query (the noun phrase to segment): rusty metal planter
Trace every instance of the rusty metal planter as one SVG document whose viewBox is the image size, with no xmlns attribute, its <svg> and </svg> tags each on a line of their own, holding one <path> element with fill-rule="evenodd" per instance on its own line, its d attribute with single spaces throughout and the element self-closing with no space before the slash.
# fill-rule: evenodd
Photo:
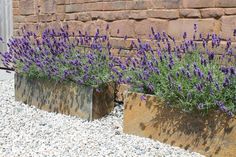
<svg viewBox="0 0 236 157">
<path fill-rule="evenodd" d="M 230 157 L 235 156 L 236 152 L 236 118 L 232 118 L 230 119 L 226 116 L 216 111 L 208 116 L 201 116 L 196 113 L 187 113 L 180 110 L 174 109 L 167 106 L 162 102 L 155 96 L 150 95 L 146 95 L 147 99 L 142 101 L 140 97 L 144 94 L 128 92 L 125 99 L 124 106 L 124 132 L 130 134 L 151 138 L 166 143 L 203 154 L 208 156 Z"/>
<path fill-rule="evenodd" d="M 35 106 L 40 109 L 52 112 L 56 112 L 74 116 L 78 116 L 84 119 L 91 120 L 100 118 L 112 111 L 114 107 L 114 84 L 112 83 L 103 87 L 98 91 L 93 87 L 78 85 L 74 83 L 70 82 L 57 82 L 52 80 L 32 79 L 27 78 L 19 74 L 15 74 L 15 100 L 23 102 L 26 104 Z"/>
</svg>

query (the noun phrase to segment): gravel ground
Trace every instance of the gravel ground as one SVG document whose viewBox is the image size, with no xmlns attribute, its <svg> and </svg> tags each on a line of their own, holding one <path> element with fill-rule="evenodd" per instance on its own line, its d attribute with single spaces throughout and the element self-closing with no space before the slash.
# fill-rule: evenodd
<svg viewBox="0 0 236 157">
<path fill-rule="evenodd" d="M 0 68 L 0 81 L 2 81 L 12 79 L 14 78 L 14 72 L 8 73 L 4 70 L 1 70 Z M 1 63 L 0 65 L 1 67 Z M 0 58 L 0 60 L 1 60 L 1 59 Z"/>
<path fill-rule="evenodd" d="M 19 102 L 14 101 L 14 84 L 13 80 L 6 80 L 4 81 L 0 81 L 0 156 L 7 157 L 12 157 L 19 156 L 26 157 L 30 156 L 37 157 L 45 156 L 66 157 L 83 156 L 81 157 L 110 156 L 118 157 L 121 156 L 129 156 L 133 157 L 137 156 L 152 157 L 152 156 L 159 157 L 165 156 L 170 157 L 201 156 L 200 154 L 192 153 L 182 149 L 151 140 L 152 139 L 143 138 L 122 133 L 122 105 L 117 105 L 112 113 L 104 118 L 90 122 L 74 117 L 54 113 L 50 113 L 33 108 Z"/>
</svg>

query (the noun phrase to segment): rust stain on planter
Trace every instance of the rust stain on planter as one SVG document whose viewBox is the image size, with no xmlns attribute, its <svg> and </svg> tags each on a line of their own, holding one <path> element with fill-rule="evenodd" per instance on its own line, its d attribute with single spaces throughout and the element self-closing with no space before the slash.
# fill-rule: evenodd
<svg viewBox="0 0 236 157">
<path fill-rule="evenodd" d="M 56 112 L 74 116 L 78 116 L 84 119 L 91 120 L 100 118 L 112 111 L 114 107 L 114 84 L 112 84 L 102 87 L 98 93 L 95 88 L 86 86 L 78 85 L 74 83 L 70 82 L 58 82 L 50 80 L 30 79 L 18 74 L 15 74 L 15 100 L 23 102 L 27 104 L 35 106 L 40 109 L 51 112 Z"/>
<path fill-rule="evenodd" d="M 188 113 L 175 109 L 165 106 L 163 102 L 156 97 L 151 95 L 146 95 L 147 99 L 145 101 L 141 101 L 140 96 L 141 98 L 142 94 L 129 92 L 126 97 L 124 105 L 124 132 L 130 134 L 151 138 L 166 143 L 186 149 L 200 153 L 207 156 L 230 157 L 235 156 L 236 152 L 236 118 L 230 119 L 226 116 L 216 111 L 208 116 L 203 117 L 196 113 Z"/>
</svg>

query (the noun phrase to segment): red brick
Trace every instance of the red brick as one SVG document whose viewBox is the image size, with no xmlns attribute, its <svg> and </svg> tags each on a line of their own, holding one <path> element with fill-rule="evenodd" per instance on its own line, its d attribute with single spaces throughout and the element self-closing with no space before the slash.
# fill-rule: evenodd
<svg viewBox="0 0 236 157">
<path fill-rule="evenodd" d="M 135 35 L 135 30 L 134 32 L 135 25 L 135 21 L 133 20 L 117 20 L 119 21 L 115 21 L 110 24 L 111 34 L 111 36 L 116 37 L 123 37 L 127 35 L 129 37 L 134 37 Z"/>
<path fill-rule="evenodd" d="M 183 0 L 183 7 L 186 8 L 208 8 L 208 7 L 210 8 L 215 7 L 215 0 Z"/>
<path fill-rule="evenodd" d="M 228 15 L 236 15 L 236 8 L 225 8 L 225 14 Z"/>
<path fill-rule="evenodd" d="M 147 12 L 147 16 L 150 18 L 155 18 L 170 19 L 174 19 L 179 18 L 179 11 L 174 9 L 163 10 L 157 9 L 159 10 L 148 10 Z"/>
<path fill-rule="evenodd" d="M 211 18 L 212 19 L 182 19 L 174 20 L 169 22 L 168 33 L 176 38 L 176 40 L 182 40 L 183 33 L 186 32 L 187 32 L 188 36 L 188 38 L 192 38 L 193 37 L 194 29 L 193 30 L 194 24 L 197 24 L 198 28 L 198 32 L 196 33 L 203 33 L 203 35 L 206 35 L 208 33 L 213 33 L 219 34 L 220 30 L 220 22 L 216 20 Z"/>
<path fill-rule="evenodd" d="M 94 4 L 103 4 L 101 5 L 103 6 L 101 10 L 100 7 L 97 9 L 95 10 L 99 10 L 112 11 L 125 10 L 127 6 L 127 3 L 129 2 L 123 1 L 117 1 L 113 2 L 109 2 L 97 3 Z"/>
<path fill-rule="evenodd" d="M 57 5 L 56 8 L 56 12 L 59 13 L 65 13 L 65 5 Z"/>
<path fill-rule="evenodd" d="M 200 9 L 202 17 L 205 18 L 219 18 L 224 15 L 224 9 L 222 8 L 209 8 L 205 9 L 201 9 L 201 11 Z"/>
<path fill-rule="evenodd" d="M 13 8 L 18 8 L 19 6 L 19 1 L 13 1 L 12 4 Z"/>
<path fill-rule="evenodd" d="M 136 36 L 140 37 L 141 38 L 149 38 L 149 34 L 151 34 L 151 27 L 153 27 L 155 31 L 162 32 L 167 31 L 168 25 L 168 21 L 166 20 L 157 19 L 149 18 L 150 19 L 146 19 L 135 23 L 135 30 Z"/>
<path fill-rule="evenodd" d="M 200 18 L 201 16 L 200 11 L 197 9 L 180 9 L 180 17 L 191 18 Z"/>
<path fill-rule="evenodd" d="M 122 2 L 124 3 L 119 5 L 124 5 L 125 2 L 126 4 L 126 9 L 129 10 L 143 10 L 150 9 L 152 7 L 152 3 L 149 3 L 152 1 L 148 0 L 144 1 L 143 0 L 141 1 L 132 1 Z"/>
<path fill-rule="evenodd" d="M 65 19 L 65 14 L 63 13 L 57 13 L 55 16 L 55 20 L 58 21 L 64 21 Z"/>
<path fill-rule="evenodd" d="M 77 19 L 75 20 L 82 21 L 84 21 L 82 22 L 92 20 L 92 18 L 91 13 L 87 12 L 83 12 L 81 13 L 77 13 Z"/>
<path fill-rule="evenodd" d="M 106 32 L 106 27 L 108 23 L 102 20 L 97 20 L 95 21 L 87 21 L 84 26 L 84 30 L 86 31 L 91 35 L 95 35 L 95 34 L 98 28 L 100 33 L 101 34 L 105 34 Z"/>
<path fill-rule="evenodd" d="M 56 0 L 41 0 L 40 4 L 41 6 L 41 13 L 52 14 L 50 13 L 55 13 L 56 11 Z"/>
<path fill-rule="evenodd" d="M 78 17 L 76 13 L 72 13 L 74 14 L 67 14 L 65 15 L 65 19 L 68 21 L 72 20 L 76 20 Z"/>
<path fill-rule="evenodd" d="M 149 2 L 151 6 L 151 8 L 162 9 L 177 9 L 182 8 L 182 1 L 184 0 L 148 0 L 151 2 Z"/>
<path fill-rule="evenodd" d="M 39 20 L 39 21 L 44 22 L 48 22 L 55 21 L 56 20 L 56 16 L 54 15 L 48 15 L 44 14 L 46 15 L 40 15 L 38 16 Z"/>
<path fill-rule="evenodd" d="M 223 39 L 227 39 L 230 38 L 235 41 L 236 41 L 236 39 L 233 35 L 234 29 L 236 29 L 236 15 L 232 15 L 234 16 L 223 16 L 221 19 L 221 23 L 222 21 L 221 26 L 222 24 L 221 30 L 222 30 L 221 34 Z"/>
<path fill-rule="evenodd" d="M 148 16 L 146 10 L 127 10 L 126 13 L 127 14 L 129 19 L 134 19 L 138 20 L 147 18 Z"/>
<path fill-rule="evenodd" d="M 65 4 L 65 0 L 56 0 L 56 4 L 59 5 L 64 5 Z"/>
<path fill-rule="evenodd" d="M 35 15 L 29 15 L 31 16 L 27 16 L 25 17 L 26 21 L 26 22 L 35 23 L 38 21 L 38 17 Z"/>
<path fill-rule="evenodd" d="M 101 15 L 101 18 L 107 21 L 111 21 L 120 20 L 128 19 L 129 17 L 129 11 L 104 11 L 99 13 L 101 13 L 100 17 Z"/>
<path fill-rule="evenodd" d="M 79 12 L 81 13 L 66 14 L 66 19 L 67 21 L 72 20 L 76 20 L 85 22 L 88 21 L 92 20 L 92 17 L 90 12 Z"/>
<path fill-rule="evenodd" d="M 13 23 L 24 23 L 25 21 L 25 16 L 13 16 Z"/>
<path fill-rule="evenodd" d="M 13 8 L 13 15 L 15 16 L 16 15 L 20 15 L 20 13 L 19 8 Z"/>
<path fill-rule="evenodd" d="M 216 0 L 216 7 L 236 7 L 236 1 L 234 0 Z"/>
<path fill-rule="evenodd" d="M 120 38 L 116 37 L 118 38 L 112 37 L 110 38 L 110 42 L 113 48 L 119 49 L 120 47 L 128 49 L 130 48 L 131 42 L 132 40 L 136 40 L 135 39 L 131 38 L 129 38 L 125 40 L 122 38 Z"/>
<path fill-rule="evenodd" d="M 82 4 L 69 4 L 71 5 L 66 5 L 65 8 L 65 12 L 68 13 L 72 13 L 82 11 L 84 11 L 83 6 Z"/>
<path fill-rule="evenodd" d="M 65 9 L 67 13 L 77 12 L 90 11 L 112 11 L 125 10 L 126 8 L 126 3 L 128 2 L 124 1 L 118 1 L 114 2 L 105 2 L 89 3 L 84 3 L 78 4 L 80 3 L 66 5 L 66 9 Z"/>
<path fill-rule="evenodd" d="M 106 9 L 104 9 L 105 5 L 105 2 L 100 2 L 96 3 L 83 3 L 82 7 L 84 7 L 79 11 L 101 11 Z M 111 8 L 109 9 L 107 10 L 114 10 Z"/>
<path fill-rule="evenodd" d="M 23 15 L 30 15 L 34 14 L 35 10 L 35 5 L 34 0 L 20 0 L 19 3 L 20 14 Z"/>
<path fill-rule="evenodd" d="M 75 32 L 75 33 L 79 31 L 84 32 L 84 27 L 85 23 L 78 21 L 69 21 L 64 24 L 68 24 L 69 28 L 69 32 L 72 33 L 70 32 Z"/>
</svg>

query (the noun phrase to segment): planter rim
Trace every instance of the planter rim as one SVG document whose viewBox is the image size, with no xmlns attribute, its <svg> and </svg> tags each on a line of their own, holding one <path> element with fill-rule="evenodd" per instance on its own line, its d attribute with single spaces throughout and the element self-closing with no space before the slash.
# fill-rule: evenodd
<svg viewBox="0 0 236 157">
<path fill-rule="evenodd" d="M 147 94 L 139 92 L 131 91 L 127 90 L 129 91 L 126 91 L 124 92 L 125 98 L 129 95 L 127 94 L 135 94 L 147 96 L 150 96 L 162 99 L 163 101 L 164 99 L 159 96 L 152 94 Z"/>
<path fill-rule="evenodd" d="M 91 85 L 81 84 L 77 84 L 77 83 L 70 80 L 57 81 L 57 80 L 47 78 L 45 79 L 40 77 L 36 77 L 32 79 L 31 78 L 27 76 L 28 75 L 20 72 L 15 72 L 15 75 L 19 75 L 27 78 L 32 80 L 35 79 L 42 80 L 53 81 L 63 83 L 72 83 L 77 85 L 86 87 L 97 88 L 108 85 L 108 84 L 112 84 L 113 82 L 115 85 L 115 81 L 110 81 L 103 84 L 97 85 Z"/>
<path fill-rule="evenodd" d="M 159 97 L 157 95 L 151 94 L 147 94 L 139 92 L 131 91 L 128 90 L 126 93 L 127 94 L 134 93 L 142 95 L 151 96 Z"/>
</svg>

